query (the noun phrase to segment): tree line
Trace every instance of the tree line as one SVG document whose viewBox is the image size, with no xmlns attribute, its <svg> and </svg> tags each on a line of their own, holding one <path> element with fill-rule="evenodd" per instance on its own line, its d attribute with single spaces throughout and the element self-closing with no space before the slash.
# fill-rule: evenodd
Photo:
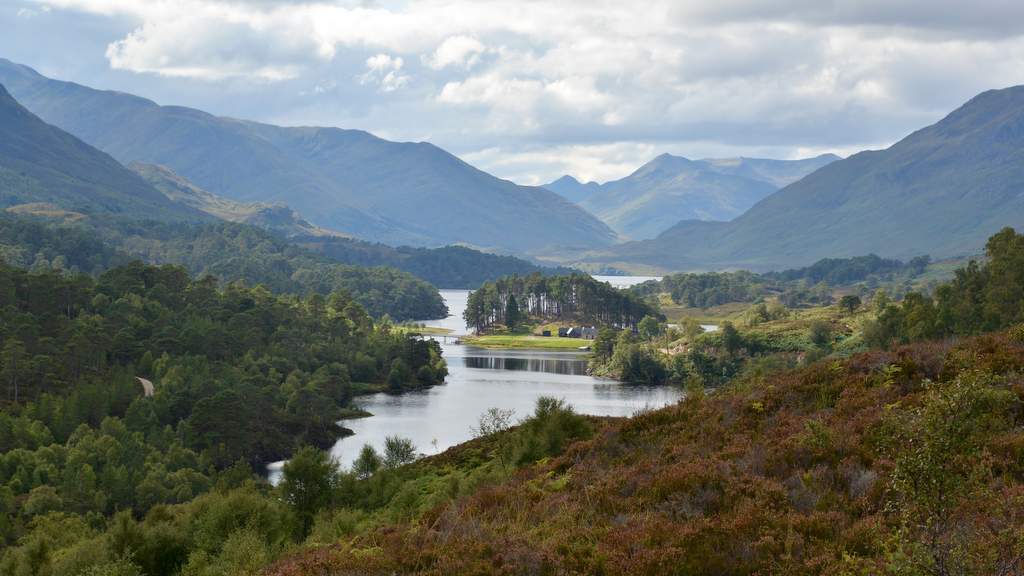
<svg viewBox="0 0 1024 576">
<path fill-rule="evenodd" d="M 41 515 L 56 511 L 105 516 L 128 508 L 141 516 L 157 505 L 186 501 L 211 488 L 223 473 L 247 478 L 265 463 L 285 458 L 302 445 L 328 446 L 346 432 L 336 424 L 355 393 L 369 389 L 398 391 L 441 383 L 448 372 L 437 343 L 412 337 L 372 318 L 345 292 L 305 297 L 277 296 L 262 288 L 231 284 L 221 287 L 211 278 L 193 279 L 181 266 L 150 266 L 136 262 L 107 271 L 96 278 L 81 274 L 35 273 L 0 265 L 0 509 L 0 542 L 14 542 Z M 153 382 L 156 394 L 146 398 L 139 377 Z"/>
<path fill-rule="evenodd" d="M 885 282 L 905 281 L 920 275 L 931 262 L 928 256 L 916 257 L 905 263 L 894 259 L 885 259 L 872 254 L 867 256 L 823 259 L 808 267 L 761 274 L 745 271 L 671 274 L 660 280 L 652 280 L 633 287 L 632 292 L 648 298 L 667 293 L 674 303 L 694 308 L 708 308 L 728 303 L 754 302 L 770 296 L 775 296 L 788 307 L 812 305 L 828 305 L 832 303 L 832 288 L 863 283 L 875 285 Z"/>
<path fill-rule="evenodd" d="M 307 294 L 316 293 L 327 295 L 336 290 L 348 292 L 371 316 L 380 317 L 386 314 L 397 321 L 444 317 L 448 311 L 436 288 L 409 273 L 385 266 L 370 267 L 342 264 L 304 249 L 267 231 L 248 225 L 226 222 L 210 224 L 144 222 L 95 215 L 77 222 L 59 223 L 36 218 L 0 214 L 0 262 L 36 271 L 55 270 L 97 275 L 110 268 L 138 259 L 149 263 L 182 265 L 195 276 L 211 275 L 223 282 L 243 281 L 251 285 L 263 285 L 275 293 Z"/>
<path fill-rule="evenodd" d="M 470 294 L 464 316 L 466 323 L 480 333 L 497 325 L 508 325 L 511 318 L 513 325 L 520 317 L 546 321 L 572 321 L 634 331 L 645 316 L 661 316 L 656 308 L 631 292 L 616 289 L 607 283 L 598 281 L 587 274 L 576 274 L 548 277 L 537 274 L 504 277 L 494 282 L 488 282 Z"/>
</svg>

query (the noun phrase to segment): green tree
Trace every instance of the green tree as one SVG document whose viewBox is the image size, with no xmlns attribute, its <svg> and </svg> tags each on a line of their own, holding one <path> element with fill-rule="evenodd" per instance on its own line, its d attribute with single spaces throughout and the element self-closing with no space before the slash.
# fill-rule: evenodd
<svg viewBox="0 0 1024 576">
<path fill-rule="evenodd" d="M 22 341 L 16 338 L 8 338 L 5 343 L 0 354 L 0 376 L 9 387 L 15 404 L 19 402 L 20 385 L 25 374 L 29 368 L 27 360 L 26 350 Z"/>
<path fill-rule="evenodd" d="M 413 462 L 416 457 L 416 449 L 412 440 L 395 435 L 386 437 L 385 441 L 384 458 L 384 464 L 387 468 L 392 469 Z"/>
<path fill-rule="evenodd" d="M 744 344 L 743 339 L 739 332 L 731 322 L 724 322 L 722 326 L 722 341 L 725 351 L 731 356 L 733 356 L 742 349 Z"/>
<path fill-rule="evenodd" d="M 364 444 L 360 451 L 359 455 L 353 463 L 352 468 L 353 473 L 359 478 L 364 479 L 371 476 L 381 467 L 382 463 L 381 458 L 374 447 L 369 444 Z"/>
<path fill-rule="evenodd" d="M 337 482 L 338 466 L 328 453 L 313 447 L 305 447 L 300 450 L 284 465 L 282 480 L 279 488 L 285 500 L 294 511 L 301 522 L 303 535 L 308 533 L 316 513 L 330 504 L 334 488 Z"/>
<path fill-rule="evenodd" d="M 510 294 L 507 301 L 505 309 L 505 322 L 506 326 L 510 332 L 514 331 L 516 327 L 521 321 L 520 315 L 521 315 L 520 309 L 514 294 Z"/>
<path fill-rule="evenodd" d="M 823 350 L 830 349 L 832 342 L 832 328 L 830 323 L 822 320 L 814 320 L 809 327 L 809 339 L 815 346 Z"/>
<path fill-rule="evenodd" d="M 663 326 L 658 320 L 658 319 L 650 315 L 646 315 L 640 322 L 638 326 L 639 335 L 646 340 L 652 340 L 663 333 Z"/>
<path fill-rule="evenodd" d="M 862 305 L 861 299 L 855 295 L 845 295 L 840 300 L 839 304 L 840 308 L 847 311 L 847 313 L 852 313 Z"/>
</svg>

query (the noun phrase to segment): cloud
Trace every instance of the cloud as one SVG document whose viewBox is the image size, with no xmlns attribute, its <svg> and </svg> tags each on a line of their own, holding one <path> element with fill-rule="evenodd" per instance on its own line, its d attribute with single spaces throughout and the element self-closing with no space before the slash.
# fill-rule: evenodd
<svg viewBox="0 0 1024 576">
<path fill-rule="evenodd" d="M 266 112 L 267 117 L 352 125 L 401 138 L 426 138 L 489 166 L 499 174 L 534 181 L 560 167 L 597 175 L 620 171 L 647 149 L 707 156 L 719 151 L 744 150 L 790 156 L 798 150 L 841 150 L 890 142 L 939 117 L 981 90 L 1018 83 L 1024 78 L 1024 2 L 1005 0 L 905 0 L 781 0 L 769 3 L 752 0 L 650 0 L 640 9 L 631 3 L 607 1 L 524 2 L 520 0 L 433 0 L 369 3 L 356 0 L 38 0 L 37 5 L 98 15 L 130 23 L 124 33 L 107 41 L 106 58 L 113 69 L 156 77 L 197 78 L 211 83 L 296 84 L 291 94 L 316 95 L 291 108 L 270 87 L 258 94 L 281 107 Z M 593 165 L 605 153 L 610 170 Z M 377 92 L 389 92 L 385 109 Z M 332 86 L 328 94 L 309 87 Z"/>
<path fill-rule="evenodd" d="M 479 60 L 481 55 L 486 49 L 483 43 L 473 37 L 461 35 L 456 35 L 445 39 L 429 58 L 425 58 L 427 65 L 434 70 L 440 70 L 449 66 L 472 68 Z"/>
<path fill-rule="evenodd" d="M 381 53 L 366 59 L 367 72 L 360 77 L 360 84 L 377 84 L 382 92 L 392 92 L 404 86 L 409 80 L 409 76 L 402 74 L 401 70 L 404 64 L 403 58 L 395 57 Z"/>
</svg>

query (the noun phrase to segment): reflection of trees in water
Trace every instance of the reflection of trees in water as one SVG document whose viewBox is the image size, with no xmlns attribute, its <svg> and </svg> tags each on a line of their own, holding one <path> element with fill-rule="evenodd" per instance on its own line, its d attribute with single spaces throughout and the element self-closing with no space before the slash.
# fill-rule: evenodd
<svg viewBox="0 0 1024 576">
<path fill-rule="evenodd" d="M 523 358 L 476 356 L 466 356 L 464 360 L 466 368 L 472 368 L 498 370 L 511 370 L 550 373 L 565 375 L 587 375 L 587 361 L 581 360 Z"/>
</svg>

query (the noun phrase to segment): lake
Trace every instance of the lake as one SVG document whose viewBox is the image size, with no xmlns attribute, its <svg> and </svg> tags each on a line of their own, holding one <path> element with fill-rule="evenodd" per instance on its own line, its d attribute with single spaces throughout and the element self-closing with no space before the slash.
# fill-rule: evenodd
<svg viewBox="0 0 1024 576">
<path fill-rule="evenodd" d="M 342 466 L 350 466 L 365 442 L 381 451 L 386 437 L 396 435 L 411 438 L 421 454 L 434 454 L 472 438 L 471 428 L 477 424 L 479 416 L 491 407 L 515 410 L 516 419 L 527 417 L 540 396 L 551 396 L 563 399 L 581 413 L 605 416 L 629 416 L 641 410 L 660 407 L 678 401 L 683 391 L 675 387 L 649 387 L 625 385 L 615 381 L 588 376 L 586 355 L 578 352 L 485 349 L 456 344 L 441 344 L 450 371 L 445 383 L 428 389 L 396 395 L 382 393 L 358 398 L 355 402 L 374 416 L 341 422 L 355 435 L 339 439 L 330 451 Z M 441 290 L 451 314 L 446 319 L 421 321 L 426 325 L 451 329 L 455 335 L 468 333 L 462 318 L 469 290 Z M 269 466 L 271 482 L 279 477 L 281 463 Z"/>
</svg>

